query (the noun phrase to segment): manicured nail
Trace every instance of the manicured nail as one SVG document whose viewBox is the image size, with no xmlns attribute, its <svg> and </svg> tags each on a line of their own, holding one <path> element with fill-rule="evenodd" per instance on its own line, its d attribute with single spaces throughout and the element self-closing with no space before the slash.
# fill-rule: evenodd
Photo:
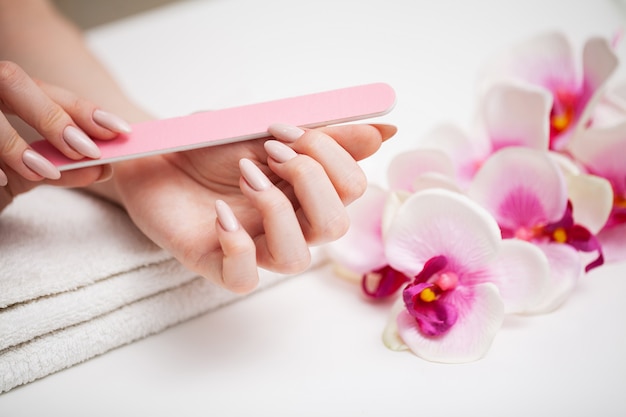
<svg viewBox="0 0 626 417">
<path fill-rule="evenodd" d="M 280 163 L 284 163 L 297 156 L 297 153 L 293 149 L 281 142 L 274 140 L 269 140 L 264 143 L 264 147 L 269 156 L 273 159 Z"/>
<path fill-rule="evenodd" d="M 95 143 L 83 132 L 79 129 L 73 126 L 67 126 L 63 132 L 63 138 L 68 145 L 81 154 L 93 159 L 97 159 L 101 157 L 101 152 Z"/>
<path fill-rule="evenodd" d="M 238 230 L 239 226 L 239 223 L 229 205 L 222 200 L 216 200 L 215 205 L 218 220 L 221 226 L 227 231 L 232 232 Z"/>
<path fill-rule="evenodd" d="M 102 110 L 98 109 L 93 112 L 93 120 L 98 124 L 108 129 L 118 133 L 130 133 L 132 129 L 131 128 L 130 124 L 120 117 Z"/>
<path fill-rule="evenodd" d="M 37 174 L 42 176 L 46 178 L 55 180 L 61 178 L 61 173 L 52 163 L 36 152 L 28 148 L 23 154 L 22 158 L 25 165 Z"/>
<path fill-rule="evenodd" d="M 8 178 L 3 170 L 0 169 L 0 187 L 3 187 L 7 185 L 8 183 Z"/>
<path fill-rule="evenodd" d="M 240 170 L 244 178 L 253 189 L 257 191 L 262 191 L 270 188 L 272 184 L 270 180 L 265 175 L 253 162 L 247 159 L 242 158 L 239 163 Z"/>
<path fill-rule="evenodd" d="M 108 164 L 106 164 L 102 166 L 102 170 L 100 175 L 99 178 L 93 183 L 100 183 L 105 182 L 111 179 L 113 175 L 113 169 L 112 165 Z"/>
<path fill-rule="evenodd" d="M 271 135 L 278 139 L 288 142 L 294 142 L 302 136 L 305 132 L 304 130 L 295 126 L 280 123 L 276 123 L 269 126 L 268 131 Z"/>
</svg>

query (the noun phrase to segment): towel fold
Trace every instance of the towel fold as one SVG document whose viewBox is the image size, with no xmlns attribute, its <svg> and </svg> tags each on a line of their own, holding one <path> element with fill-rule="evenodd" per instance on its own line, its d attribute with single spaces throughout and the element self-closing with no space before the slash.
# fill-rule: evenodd
<svg viewBox="0 0 626 417">
<path fill-rule="evenodd" d="M 241 298 L 215 285 L 187 270 L 167 253 L 148 240 L 134 225 L 121 209 L 98 198 L 76 191 L 43 186 L 17 198 L 0 216 L 0 392 L 5 392 L 17 386 L 30 382 L 209 311 Z M 280 281 L 287 276 L 260 270 L 260 289 Z M 322 257 L 314 252 L 315 263 L 319 263 Z"/>
</svg>

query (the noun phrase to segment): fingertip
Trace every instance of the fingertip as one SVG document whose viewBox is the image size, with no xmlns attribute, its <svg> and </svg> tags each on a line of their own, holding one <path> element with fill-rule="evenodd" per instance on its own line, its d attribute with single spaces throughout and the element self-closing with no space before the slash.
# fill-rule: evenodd
<svg viewBox="0 0 626 417">
<path fill-rule="evenodd" d="M 378 130 L 381 136 L 383 142 L 384 142 L 392 137 L 396 134 L 398 129 L 395 125 L 385 124 L 371 124 L 371 126 L 372 126 Z"/>
</svg>

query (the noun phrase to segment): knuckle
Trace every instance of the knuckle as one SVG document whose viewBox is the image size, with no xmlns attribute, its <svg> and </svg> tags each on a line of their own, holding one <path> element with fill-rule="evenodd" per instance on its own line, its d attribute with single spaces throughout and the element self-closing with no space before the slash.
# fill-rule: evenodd
<svg viewBox="0 0 626 417">
<path fill-rule="evenodd" d="M 37 120 L 37 128 L 41 130 L 47 131 L 56 127 L 62 123 L 67 117 L 64 111 L 57 105 L 53 105 L 48 108 L 44 109 Z"/>
<path fill-rule="evenodd" d="M 8 88 L 12 88 L 22 80 L 24 76 L 23 70 L 16 64 L 10 61 L 0 61 L 0 84 Z"/>
<path fill-rule="evenodd" d="M 362 196 L 366 191 L 368 183 L 367 178 L 362 170 L 357 167 L 344 177 L 338 191 L 343 201 L 350 202 Z"/>
<path fill-rule="evenodd" d="M 24 142 L 17 132 L 15 130 L 11 129 L 3 139 L 0 145 L 0 155 L 5 156 L 9 155 L 13 155 L 20 152 Z"/>
</svg>

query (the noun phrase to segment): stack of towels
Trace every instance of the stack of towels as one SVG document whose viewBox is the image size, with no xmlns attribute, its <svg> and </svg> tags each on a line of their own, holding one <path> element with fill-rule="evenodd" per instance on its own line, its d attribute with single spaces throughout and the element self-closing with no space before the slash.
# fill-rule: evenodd
<svg viewBox="0 0 626 417">
<path fill-rule="evenodd" d="M 158 332 L 168 327 L 217 308 L 240 298 L 185 269 L 167 253 L 155 245 L 142 234 L 118 206 L 78 191 L 43 186 L 19 197 L 0 214 L 0 393 L 69 367 L 120 346 Z M 279 281 L 285 276 L 260 270 L 261 289 Z"/>
</svg>

